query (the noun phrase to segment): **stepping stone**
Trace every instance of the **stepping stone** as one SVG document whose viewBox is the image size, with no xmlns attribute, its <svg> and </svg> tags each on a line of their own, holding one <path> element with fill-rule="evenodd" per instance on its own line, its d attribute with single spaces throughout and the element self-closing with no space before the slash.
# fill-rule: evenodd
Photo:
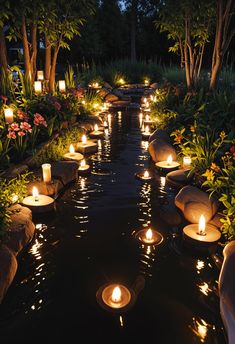
<svg viewBox="0 0 235 344">
<path fill-rule="evenodd" d="M 76 150 L 81 153 L 83 154 L 87 154 L 96 153 L 98 150 L 98 144 L 96 142 L 89 140 L 87 140 L 86 144 L 81 143 L 83 142 L 78 142 L 76 145 Z"/>
<path fill-rule="evenodd" d="M 10 226 L 2 240 L 4 245 L 6 246 L 16 255 L 31 241 L 34 235 L 35 230 L 35 226 L 32 220 L 32 214 L 31 210 L 18 204 L 11 206 L 10 210 L 12 213 Z"/>
<path fill-rule="evenodd" d="M 14 254 L 9 248 L 2 244 L 0 246 L 0 305 L 7 291 L 13 280 L 16 273 L 18 264 L 17 265 L 17 260 Z"/>
<path fill-rule="evenodd" d="M 166 181 L 177 187 L 182 187 L 186 185 L 191 183 L 192 179 L 192 176 L 188 177 L 188 174 L 190 170 L 180 169 L 179 170 L 170 172 L 166 175 Z"/>
<path fill-rule="evenodd" d="M 204 215 L 206 222 L 210 221 L 214 216 L 217 212 L 219 205 L 218 201 L 212 198 L 209 198 L 209 194 L 193 186 L 184 186 L 175 197 L 175 205 L 183 212 L 185 219 L 192 223 L 198 223 L 201 215 Z"/>
<path fill-rule="evenodd" d="M 173 161 L 175 161 L 177 160 L 177 156 L 175 148 L 170 144 L 159 139 L 156 139 L 151 142 L 150 143 L 148 149 L 152 159 L 155 162 L 166 161 L 170 154 L 172 157 Z"/>
</svg>

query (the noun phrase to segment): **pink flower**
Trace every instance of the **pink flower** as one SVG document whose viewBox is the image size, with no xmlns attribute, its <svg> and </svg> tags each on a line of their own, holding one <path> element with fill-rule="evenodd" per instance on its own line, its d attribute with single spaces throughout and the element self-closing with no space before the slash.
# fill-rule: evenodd
<svg viewBox="0 0 235 344">
<path fill-rule="evenodd" d="M 34 124 L 37 126 L 42 125 L 46 127 L 47 127 L 47 124 L 43 116 L 42 117 L 39 113 L 35 113 L 34 116 Z"/>
<path fill-rule="evenodd" d="M 15 132 L 10 130 L 7 135 L 8 138 L 11 139 L 16 139 L 16 137 Z"/>
<path fill-rule="evenodd" d="M 19 131 L 18 134 L 18 136 L 25 136 L 25 133 L 23 131 Z"/>
<path fill-rule="evenodd" d="M 230 152 L 233 153 L 235 153 L 235 146 L 231 146 L 230 148 Z"/>
<path fill-rule="evenodd" d="M 28 117 L 26 113 L 21 110 L 18 110 L 17 113 L 17 115 L 20 120 L 24 120 L 27 121 L 28 119 Z"/>
<path fill-rule="evenodd" d="M 0 97 L 6 104 L 6 102 L 8 99 L 8 97 L 3 95 L 0 96 Z"/>
<path fill-rule="evenodd" d="M 19 131 L 20 130 L 19 125 L 18 123 L 13 122 L 8 129 L 8 130 Z"/>
<path fill-rule="evenodd" d="M 28 132 L 32 132 L 31 125 L 27 122 L 21 122 L 20 127 L 20 129 L 25 131 Z"/>
</svg>

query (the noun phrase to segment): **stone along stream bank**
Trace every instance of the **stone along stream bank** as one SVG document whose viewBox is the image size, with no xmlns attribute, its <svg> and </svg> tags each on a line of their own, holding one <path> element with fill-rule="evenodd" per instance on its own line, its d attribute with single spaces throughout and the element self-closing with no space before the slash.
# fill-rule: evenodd
<svg viewBox="0 0 235 344">
<path fill-rule="evenodd" d="M 168 224 L 163 219 L 178 216 L 170 211 L 169 204 L 174 198 L 177 191 L 165 183 L 165 179 L 157 174 L 150 160 L 146 142 L 142 141 L 137 110 L 113 114 L 110 131 L 100 143 L 98 152 L 90 157 L 93 172 L 87 177 L 79 177 L 76 182 L 69 186 L 56 202 L 56 211 L 47 215 L 33 216 L 36 227 L 35 237 L 29 246 L 18 256 L 19 265 L 16 276 L 0 307 L 0 337 L 3 344 L 16 343 L 86 343 L 90 342 L 115 343 L 145 342 L 186 344 L 193 343 L 225 343 L 217 293 L 217 283 L 219 271 L 210 256 L 198 256 L 183 247 L 181 240 L 182 225 Z M 141 275 L 145 280 L 145 286 L 140 292 L 133 307 L 124 313 L 115 314 L 102 308 L 97 301 L 96 296 L 97 291 L 103 284 L 116 282 L 132 287 Z M 152 229 L 157 229 L 164 237 L 162 244 L 153 248 L 142 246 L 135 237 L 135 231 L 151 225 Z M 145 167 L 150 167 L 155 174 L 154 181 L 145 183 L 135 178 L 135 174 Z"/>
</svg>

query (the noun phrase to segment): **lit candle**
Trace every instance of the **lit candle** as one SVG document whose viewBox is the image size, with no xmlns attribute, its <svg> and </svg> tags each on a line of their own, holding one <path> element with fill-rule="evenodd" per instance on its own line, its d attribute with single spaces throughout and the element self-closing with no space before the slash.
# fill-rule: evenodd
<svg viewBox="0 0 235 344">
<path fill-rule="evenodd" d="M 160 233 L 155 230 L 153 230 L 150 228 L 148 229 L 143 229 L 137 232 L 135 236 L 136 236 L 136 238 L 145 244 L 152 245 L 158 245 L 163 242 L 163 237 Z"/>
<path fill-rule="evenodd" d="M 112 302 L 116 304 L 121 302 L 121 290 L 119 286 L 116 286 L 113 290 L 111 297 Z"/>
<path fill-rule="evenodd" d="M 191 167 L 191 157 L 187 156 L 186 155 L 183 159 L 183 166 L 184 168 L 188 168 Z"/>
<path fill-rule="evenodd" d="M 70 143 L 69 149 L 69 153 L 64 154 L 64 158 L 71 160 L 80 161 L 83 159 L 83 155 L 79 153 L 75 152 L 75 149 L 73 145 L 71 144 Z"/>
<path fill-rule="evenodd" d="M 173 160 L 172 155 L 169 155 L 167 159 L 167 165 L 170 166 L 172 165 Z"/>
<path fill-rule="evenodd" d="M 71 144 L 70 143 L 69 152 L 72 156 L 75 152 L 75 149 L 73 145 Z"/>
<path fill-rule="evenodd" d="M 99 131 L 99 128 L 97 124 L 95 124 L 94 127 L 94 131 L 97 132 Z"/>
<path fill-rule="evenodd" d="M 97 299 L 101 306 L 109 310 L 113 309 L 117 310 L 119 309 L 123 310 L 123 308 L 129 305 L 131 301 L 132 295 L 129 289 L 123 285 L 119 284 L 109 284 L 111 285 L 100 287 L 97 293 Z"/>
<path fill-rule="evenodd" d="M 85 145 L 86 145 L 87 141 L 87 138 L 85 134 L 83 135 L 82 136 L 82 144 Z"/>
<path fill-rule="evenodd" d="M 103 122 L 103 125 L 105 128 L 108 127 L 108 124 L 106 120 Z"/>
<path fill-rule="evenodd" d="M 34 202 L 38 202 L 39 200 L 39 193 L 37 187 L 34 186 L 32 190 L 32 195 L 34 199 Z"/>
<path fill-rule="evenodd" d="M 42 164 L 43 180 L 46 183 L 50 183 L 51 181 L 51 164 L 45 163 L 47 164 Z"/>
<path fill-rule="evenodd" d="M 37 80 L 39 81 L 43 81 L 44 79 L 44 74 L 43 70 L 39 70 L 38 72 L 37 70 Z"/>
<path fill-rule="evenodd" d="M 199 220 L 198 229 L 198 234 L 201 235 L 206 235 L 206 226 L 205 217 L 202 215 L 201 215 Z"/>
<path fill-rule="evenodd" d="M 63 93 L 66 91 L 66 87 L 65 80 L 59 80 L 59 90 L 62 94 Z"/>
<path fill-rule="evenodd" d="M 145 85 L 148 85 L 149 83 L 148 79 L 145 79 L 144 82 Z"/>
<path fill-rule="evenodd" d="M 143 101 L 146 105 L 147 101 L 147 99 L 148 98 L 144 97 Z"/>
<path fill-rule="evenodd" d="M 42 92 L 42 85 L 41 81 L 36 81 L 35 80 L 34 85 L 35 94 L 41 94 Z"/>
<path fill-rule="evenodd" d="M 148 125 L 146 126 L 145 127 L 145 133 L 148 134 L 150 133 L 150 130 Z"/>
<path fill-rule="evenodd" d="M 153 233 L 150 227 L 146 232 L 145 235 L 145 239 L 147 243 L 151 243 L 153 240 Z"/>
<path fill-rule="evenodd" d="M 125 82 L 123 78 L 120 78 L 119 80 L 119 84 L 123 85 Z"/>
<path fill-rule="evenodd" d="M 121 111 L 118 111 L 118 115 L 119 117 L 123 114 L 122 113 Z"/>
<path fill-rule="evenodd" d="M 13 110 L 11 108 L 7 108 L 5 109 L 4 110 L 5 119 L 6 123 L 7 123 L 9 124 L 13 122 Z"/>
<path fill-rule="evenodd" d="M 149 172 L 147 170 L 145 171 L 143 177 L 144 175 L 144 178 L 148 179 L 149 177 Z"/>
<path fill-rule="evenodd" d="M 145 117 L 145 121 L 149 121 L 150 120 L 150 116 L 147 114 Z"/>
</svg>

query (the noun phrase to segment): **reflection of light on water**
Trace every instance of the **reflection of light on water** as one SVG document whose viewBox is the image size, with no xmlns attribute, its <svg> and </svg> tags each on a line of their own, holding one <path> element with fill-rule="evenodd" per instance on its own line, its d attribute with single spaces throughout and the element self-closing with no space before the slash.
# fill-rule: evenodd
<svg viewBox="0 0 235 344">
<path fill-rule="evenodd" d="M 205 281 L 202 285 L 198 285 L 199 289 L 203 294 L 207 296 L 208 295 L 210 291 L 212 291 L 209 287 L 209 286 Z"/>
<path fill-rule="evenodd" d="M 205 267 L 205 265 L 204 261 L 198 259 L 196 265 L 197 272 L 199 275 L 200 271 L 201 270 Z"/>
<path fill-rule="evenodd" d="M 85 178 L 81 178 L 80 181 L 81 190 L 84 190 L 85 188 Z"/>
<path fill-rule="evenodd" d="M 208 330 L 208 326 L 209 326 L 203 319 L 199 318 L 199 320 L 196 320 L 194 317 L 193 320 L 193 326 L 190 326 L 190 327 L 196 336 L 199 337 L 201 342 L 204 342 L 207 335 Z"/>
<path fill-rule="evenodd" d="M 98 150 L 101 150 L 102 148 L 102 144 L 100 138 L 97 143 L 98 143 Z"/>
<path fill-rule="evenodd" d="M 149 255 L 151 252 L 151 246 L 147 246 L 146 254 Z"/>
<path fill-rule="evenodd" d="M 166 177 L 162 176 L 160 178 L 160 184 L 162 188 L 164 188 L 166 183 Z"/>
<path fill-rule="evenodd" d="M 148 150 L 149 142 L 144 140 L 142 140 L 141 143 L 141 148 L 146 149 L 144 150 Z"/>
<path fill-rule="evenodd" d="M 42 258 L 40 254 L 39 249 L 42 245 L 43 244 L 39 242 L 38 239 L 35 239 L 35 243 L 33 245 L 30 250 L 30 254 L 31 252 L 33 256 L 34 255 L 36 259 L 40 259 Z"/>
<path fill-rule="evenodd" d="M 125 326 L 124 325 L 123 318 L 121 315 L 119 318 L 121 327 Z"/>
</svg>

